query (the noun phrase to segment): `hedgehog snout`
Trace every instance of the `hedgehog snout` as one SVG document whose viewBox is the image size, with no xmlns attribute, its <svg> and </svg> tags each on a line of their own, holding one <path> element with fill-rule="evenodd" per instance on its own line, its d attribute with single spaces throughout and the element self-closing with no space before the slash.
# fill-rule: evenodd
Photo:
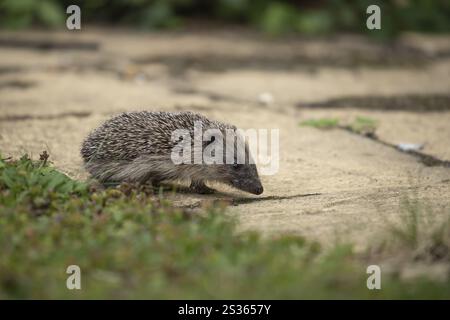
<svg viewBox="0 0 450 320">
<path fill-rule="evenodd" d="M 245 191 L 253 194 L 258 195 L 262 194 L 264 190 L 262 185 L 259 180 L 255 181 L 243 180 L 236 179 L 232 180 L 232 185 L 237 188 L 243 191 Z"/>
<path fill-rule="evenodd" d="M 262 185 L 261 185 L 257 187 L 256 187 L 253 193 L 257 195 L 258 195 L 262 194 L 264 190 Z"/>
</svg>

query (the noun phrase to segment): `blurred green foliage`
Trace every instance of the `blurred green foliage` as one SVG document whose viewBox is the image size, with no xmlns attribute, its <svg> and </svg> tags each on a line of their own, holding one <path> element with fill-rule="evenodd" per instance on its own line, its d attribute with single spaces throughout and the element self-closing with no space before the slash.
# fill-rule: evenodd
<svg viewBox="0 0 450 320">
<path fill-rule="evenodd" d="M 326 34 L 338 31 L 347 31 L 366 32 L 379 37 L 389 37 L 405 30 L 412 30 L 430 32 L 450 32 L 450 0 L 357 0 L 353 1 L 343 0 L 314 1 L 310 0 L 287 0 L 283 1 L 267 0 L 254 1 L 246 0 L 219 0 L 215 1 L 197 0 L 83 0 L 76 1 L 70 0 L 0 0 L 0 25 L 9 28 L 22 28 L 38 25 L 48 27 L 63 26 L 66 17 L 65 9 L 68 5 L 75 4 L 81 6 L 83 22 L 96 23 L 121 24 L 147 29 L 160 28 L 174 28 L 182 25 L 185 20 L 199 18 L 209 20 L 217 20 L 252 25 L 272 35 L 291 33 L 314 34 Z M 380 5 L 382 13 L 382 30 L 370 31 L 366 29 L 367 7 L 372 4 Z"/>
<path fill-rule="evenodd" d="M 64 25 L 65 19 L 65 11 L 63 6 L 57 2 L 52 0 L 43 0 L 39 1 L 29 0 L 0 0 L 0 25 L 6 27 L 15 29 L 29 27 L 33 25 L 38 24 L 49 27 L 56 27 Z"/>
<path fill-rule="evenodd" d="M 264 238 L 254 232 L 236 232 L 236 222 L 217 205 L 205 207 L 196 211 L 174 206 L 171 202 L 158 195 L 146 193 L 139 189 L 126 187 L 98 190 L 73 180 L 49 166 L 46 160 L 34 161 L 25 156 L 18 160 L 2 160 L 0 155 L 0 299 L 110 298 L 161 299 L 218 298 L 229 299 L 372 298 L 449 298 L 449 282 L 438 282 L 423 278 L 405 282 L 394 274 L 383 274 L 383 290 L 367 290 L 366 284 L 368 260 L 355 254 L 351 245 L 339 244 L 323 249 L 318 243 L 293 235 L 281 235 Z M 66 285 L 66 267 L 74 264 L 81 268 L 81 290 L 67 290 Z M 433 239 L 430 244 L 448 247 L 448 237 L 429 235 L 420 241 Z M 410 228 L 396 230 L 396 234 L 410 237 Z M 414 253 L 417 247 L 412 244 L 400 250 Z M 421 235 L 422 226 L 418 223 L 414 228 L 414 235 Z M 443 235 L 448 234 L 447 226 L 443 231 Z M 422 250 L 421 254 L 435 251 Z M 449 256 L 439 256 L 440 261 Z M 378 259 L 382 251 L 377 250 Z"/>
</svg>

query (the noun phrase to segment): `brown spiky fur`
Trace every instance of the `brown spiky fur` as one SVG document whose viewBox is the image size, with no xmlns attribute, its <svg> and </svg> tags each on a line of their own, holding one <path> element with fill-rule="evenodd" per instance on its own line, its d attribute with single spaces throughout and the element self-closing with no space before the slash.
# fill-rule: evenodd
<svg viewBox="0 0 450 320">
<path fill-rule="evenodd" d="M 154 112 L 143 111 L 123 113 L 107 121 L 90 133 L 83 143 L 81 153 L 84 160 L 86 169 L 97 179 L 104 183 L 112 182 L 117 183 L 124 181 L 157 184 L 162 181 L 174 181 L 178 180 L 191 181 L 191 187 L 198 192 L 208 192 L 212 190 L 205 186 L 205 181 L 217 181 L 226 183 L 242 190 L 257 194 L 262 193 L 262 187 L 254 164 L 233 165 L 221 164 L 208 165 L 204 164 L 175 164 L 171 158 L 171 152 L 176 143 L 171 140 L 172 132 L 177 129 L 187 129 L 193 139 L 194 122 L 201 122 L 203 130 L 212 129 L 219 129 L 222 133 L 227 129 L 237 130 L 234 126 L 211 120 L 199 114 L 188 112 L 173 113 L 169 112 Z M 202 152 L 203 146 L 193 148 L 193 153 Z"/>
</svg>

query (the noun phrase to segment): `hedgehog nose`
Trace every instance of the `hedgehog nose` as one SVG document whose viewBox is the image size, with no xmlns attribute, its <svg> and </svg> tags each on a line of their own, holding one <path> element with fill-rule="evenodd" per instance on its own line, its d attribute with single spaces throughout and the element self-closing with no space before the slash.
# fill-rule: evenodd
<svg viewBox="0 0 450 320">
<path fill-rule="evenodd" d="M 258 195 L 262 194 L 263 192 L 264 191 L 262 186 L 260 186 L 255 189 L 255 194 Z"/>
</svg>

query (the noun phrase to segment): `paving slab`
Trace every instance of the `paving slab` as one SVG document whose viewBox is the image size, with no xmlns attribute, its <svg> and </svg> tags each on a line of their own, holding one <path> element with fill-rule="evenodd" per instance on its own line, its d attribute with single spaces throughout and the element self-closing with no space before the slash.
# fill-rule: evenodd
<svg viewBox="0 0 450 320">
<path fill-rule="evenodd" d="M 327 243 L 349 239 L 362 247 L 386 227 L 386 221 L 398 219 L 402 197 L 415 195 L 439 211 L 450 204 L 450 169 L 442 166 L 427 166 L 415 157 L 401 152 L 383 143 L 424 143 L 423 152 L 443 160 L 450 160 L 450 107 L 440 111 L 390 110 L 388 100 L 385 110 L 367 108 L 363 102 L 358 105 L 344 106 L 310 107 L 308 103 L 329 101 L 333 99 L 375 96 L 380 97 L 398 97 L 411 94 L 428 96 L 447 95 L 450 91 L 450 60 L 446 53 L 450 48 L 449 39 L 409 35 L 399 41 L 399 46 L 390 50 L 354 37 L 312 41 L 291 38 L 288 42 L 268 40 L 259 36 L 204 32 L 153 34 L 93 29 L 75 37 L 63 33 L 54 33 L 46 37 L 40 32 L 13 33 L 14 37 L 52 40 L 56 43 L 67 41 L 95 41 L 99 49 L 85 50 L 18 48 L 13 47 L 0 48 L 0 150 L 3 157 L 17 157 L 26 152 L 36 157 L 46 149 L 57 168 L 77 179 L 88 179 L 88 174 L 83 168 L 79 150 L 84 137 L 103 121 L 120 112 L 135 110 L 192 110 L 242 128 L 280 129 L 280 170 L 274 175 L 261 177 L 266 192 L 260 196 L 251 196 L 224 186 L 216 186 L 220 192 L 214 195 L 177 194 L 171 197 L 182 205 L 196 206 L 206 201 L 221 199 L 231 202 L 228 212 L 238 218 L 240 230 L 257 230 L 269 235 L 284 233 L 300 234 Z M 376 119 L 378 141 L 340 129 L 323 130 L 298 125 L 305 119 L 335 117 L 347 122 L 359 116 Z M 390 52 L 392 56 L 386 64 L 376 55 L 364 56 L 375 50 L 379 54 Z M 262 93 L 269 93 L 274 99 L 269 103 L 260 103 L 259 98 Z M 348 59 L 349 54 L 359 58 L 353 67 Z M 401 54 L 409 58 L 411 63 L 401 63 Z M 11 38 L 11 33 L 1 32 L 0 38 Z"/>
</svg>

